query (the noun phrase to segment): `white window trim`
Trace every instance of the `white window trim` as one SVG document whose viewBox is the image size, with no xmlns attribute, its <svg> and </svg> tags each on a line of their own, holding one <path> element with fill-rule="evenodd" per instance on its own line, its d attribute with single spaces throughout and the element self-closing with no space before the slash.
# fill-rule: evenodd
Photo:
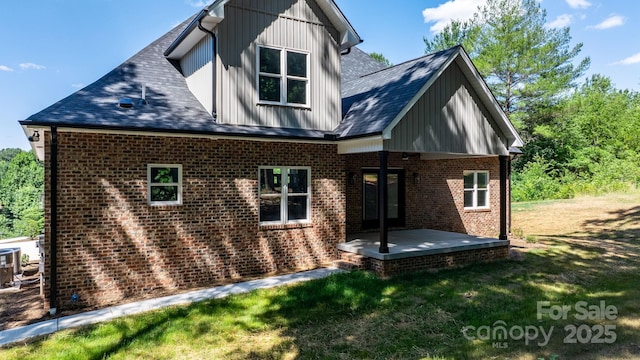
<svg viewBox="0 0 640 360">
<path fill-rule="evenodd" d="M 256 54 L 256 89 L 257 103 L 264 105 L 276 105 L 292 107 L 309 108 L 311 107 L 310 100 L 311 97 L 310 92 L 310 72 L 311 68 L 310 63 L 310 52 L 303 50 L 275 46 L 259 45 L 258 44 Z M 281 62 L 280 66 L 281 74 L 278 75 L 270 73 L 264 73 L 260 71 L 260 49 L 263 48 L 278 50 L 281 52 L 280 60 Z M 262 100 L 260 99 L 260 76 L 265 76 L 280 79 L 280 102 Z M 307 59 L 307 73 L 305 78 L 287 75 L 287 52 L 291 52 L 305 54 Z M 287 102 L 287 79 L 306 81 L 306 95 L 305 104 L 291 103 Z"/>
<path fill-rule="evenodd" d="M 467 171 L 464 171 L 464 176 L 472 174 L 474 178 L 473 188 L 464 188 L 464 177 L 463 178 L 463 203 L 464 201 L 464 193 L 470 190 L 472 191 L 473 197 L 472 195 L 473 205 L 471 206 L 464 206 L 464 210 L 489 209 L 490 207 L 490 176 L 489 171 L 483 170 L 471 170 Z M 478 174 L 482 173 L 487 175 L 486 200 L 486 206 L 478 206 Z M 483 188 L 479 190 L 484 190 Z"/>
<path fill-rule="evenodd" d="M 147 164 L 147 194 L 148 204 L 152 206 L 173 205 L 182 205 L 182 185 L 183 181 L 182 176 L 182 164 Z M 178 183 L 153 183 L 151 177 L 151 168 L 178 168 Z M 177 201 L 151 201 L 151 189 L 155 186 L 177 186 L 178 188 Z"/>
<path fill-rule="evenodd" d="M 311 193 L 311 167 L 305 166 L 260 166 L 258 170 L 258 206 L 259 208 L 262 195 L 261 190 L 261 171 L 267 169 L 280 169 L 282 176 L 282 183 L 281 192 L 279 196 L 281 200 L 280 207 L 280 221 L 259 221 L 259 225 L 275 225 L 298 224 L 306 224 L 311 223 L 312 216 L 311 211 L 312 194 Z M 303 195 L 307 195 L 307 207 L 306 211 L 307 215 L 307 219 L 295 220 L 288 220 L 288 196 L 293 195 L 298 196 Z M 307 193 L 288 193 L 288 170 L 307 170 Z M 260 211 L 258 208 L 258 219 L 260 216 Z M 268 194 L 275 197 L 278 195 L 272 194 Z"/>
</svg>

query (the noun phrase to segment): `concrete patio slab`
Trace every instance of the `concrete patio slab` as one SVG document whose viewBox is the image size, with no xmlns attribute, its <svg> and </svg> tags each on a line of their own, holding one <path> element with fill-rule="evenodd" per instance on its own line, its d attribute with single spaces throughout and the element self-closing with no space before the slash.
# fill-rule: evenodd
<svg viewBox="0 0 640 360">
<path fill-rule="evenodd" d="M 426 229 L 409 230 L 389 231 L 388 236 L 389 253 L 383 254 L 378 252 L 380 243 L 378 232 L 362 233 L 350 235 L 347 242 L 338 244 L 339 250 L 381 260 L 391 260 L 471 250 L 496 247 L 509 245 L 509 241 L 492 238 L 480 237 L 465 234 Z"/>
<path fill-rule="evenodd" d="M 343 271 L 335 268 L 322 268 L 303 272 L 272 277 L 216 287 L 175 295 L 141 301 L 73 315 L 50 320 L 26 326 L 0 331 L 0 346 L 27 340 L 31 338 L 51 334 L 60 330 L 84 326 L 107 321 L 120 317 L 127 316 L 178 305 L 184 305 L 205 300 L 224 297 L 234 294 L 246 293 L 258 289 L 263 289 L 323 278 Z"/>
</svg>

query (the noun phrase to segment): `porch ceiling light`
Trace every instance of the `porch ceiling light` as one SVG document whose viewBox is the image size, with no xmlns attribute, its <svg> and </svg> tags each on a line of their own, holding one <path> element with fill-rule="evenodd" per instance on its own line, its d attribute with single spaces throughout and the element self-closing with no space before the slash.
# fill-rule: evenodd
<svg viewBox="0 0 640 360">
<path fill-rule="evenodd" d="M 28 140 L 31 142 L 39 142 L 40 138 L 39 131 L 37 130 L 35 130 L 32 135 L 28 137 Z"/>
</svg>

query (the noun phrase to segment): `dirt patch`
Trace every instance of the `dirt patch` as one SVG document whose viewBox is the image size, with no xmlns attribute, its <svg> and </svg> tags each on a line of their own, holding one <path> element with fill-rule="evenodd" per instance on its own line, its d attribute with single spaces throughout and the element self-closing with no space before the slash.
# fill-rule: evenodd
<svg viewBox="0 0 640 360">
<path fill-rule="evenodd" d="M 48 313 L 45 311 L 43 299 L 40 294 L 40 286 L 38 282 L 30 284 L 24 285 L 20 288 L 0 289 L 0 330 L 3 330 L 42 321 L 47 319 Z M 38 269 L 38 263 L 30 263 L 23 267 L 23 280 L 27 281 L 34 280 L 39 278 Z"/>
</svg>

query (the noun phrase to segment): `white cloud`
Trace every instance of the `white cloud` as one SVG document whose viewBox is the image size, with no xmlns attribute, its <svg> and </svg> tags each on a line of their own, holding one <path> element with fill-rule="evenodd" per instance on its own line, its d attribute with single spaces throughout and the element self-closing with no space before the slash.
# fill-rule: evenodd
<svg viewBox="0 0 640 360">
<path fill-rule="evenodd" d="M 551 22 L 546 24 L 545 27 L 554 29 L 563 28 L 571 24 L 573 17 L 572 15 L 566 14 L 561 14 L 563 15 L 559 15 L 556 19 Z"/>
<path fill-rule="evenodd" d="M 472 18 L 478 7 L 485 4 L 487 0 L 451 0 L 434 8 L 427 8 L 422 12 L 425 23 L 435 22 L 436 23 L 429 28 L 432 33 L 439 33 L 453 20 L 461 20 L 463 21 Z"/>
<path fill-rule="evenodd" d="M 601 30 L 607 29 L 615 27 L 624 25 L 625 19 L 623 16 L 615 15 L 613 15 L 596 25 L 588 27 L 593 28 Z"/>
<path fill-rule="evenodd" d="M 575 9 L 582 8 L 584 9 L 589 7 L 592 5 L 589 1 L 585 0 L 566 0 L 567 3 L 570 7 Z"/>
<path fill-rule="evenodd" d="M 84 87 L 84 84 L 82 83 L 75 83 L 70 85 L 72 86 L 70 87 L 77 88 L 79 88 L 77 89 Z"/>
<path fill-rule="evenodd" d="M 633 55 L 615 63 L 616 64 L 628 65 L 640 63 L 640 53 L 637 53 Z"/>
<path fill-rule="evenodd" d="M 208 3 L 207 1 L 201 0 L 190 0 L 186 1 L 188 2 L 190 6 L 200 8 L 204 8 Z"/>
<path fill-rule="evenodd" d="M 0 65 L 0 71 L 10 72 L 15 70 L 13 70 L 13 69 L 5 65 Z"/>
<path fill-rule="evenodd" d="M 40 65 L 33 63 L 23 63 L 19 64 L 20 68 L 24 70 L 32 69 L 35 70 L 41 70 L 46 69 L 46 67 L 42 65 Z"/>
</svg>

